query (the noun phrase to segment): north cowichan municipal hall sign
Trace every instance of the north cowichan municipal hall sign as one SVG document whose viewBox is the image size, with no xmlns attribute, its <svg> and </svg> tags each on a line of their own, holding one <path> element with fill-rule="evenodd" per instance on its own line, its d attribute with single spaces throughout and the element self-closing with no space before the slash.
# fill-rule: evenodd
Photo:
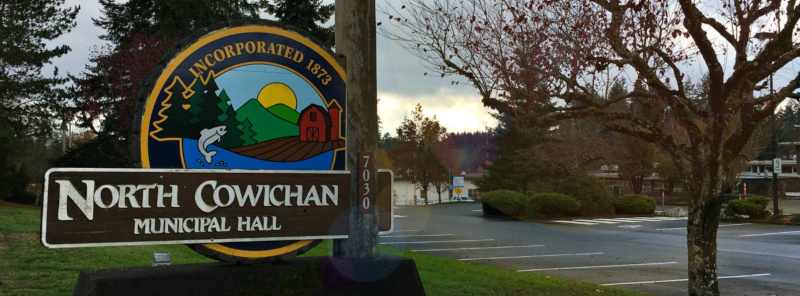
<svg viewBox="0 0 800 296">
<path fill-rule="evenodd" d="M 141 169 L 53 169 L 47 173 L 42 224 L 42 243 L 48 247 L 67 247 L 183 243 L 206 255 L 225 261 L 243 262 L 290 256 L 307 251 L 325 238 L 346 238 L 350 203 L 349 172 L 345 171 L 346 121 L 345 74 L 329 50 L 294 30 L 265 21 L 251 21 L 225 27 L 204 29 L 183 41 L 161 61 L 140 93 L 134 124 L 133 151 Z M 391 229 L 391 217 L 379 214 L 382 232 Z M 388 200 L 391 177 L 378 188 Z"/>
<path fill-rule="evenodd" d="M 338 217 L 349 208 L 349 174 L 345 171 L 312 172 L 302 171 L 272 171 L 268 173 L 244 170 L 227 170 L 223 171 L 203 170 L 195 171 L 162 169 L 144 170 L 120 169 L 85 170 L 78 171 L 54 169 L 47 174 L 49 196 L 43 214 L 48 223 L 43 224 L 43 243 L 50 247 L 108 246 L 162 243 L 187 243 L 274 240 L 276 239 L 347 238 L 347 217 Z"/>
</svg>

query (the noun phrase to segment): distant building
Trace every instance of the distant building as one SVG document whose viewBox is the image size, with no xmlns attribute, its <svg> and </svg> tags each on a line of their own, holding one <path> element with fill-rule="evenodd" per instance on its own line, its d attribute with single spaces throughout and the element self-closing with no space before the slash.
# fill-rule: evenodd
<svg viewBox="0 0 800 296">
<path fill-rule="evenodd" d="M 421 189 L 410 180 L 406 179 L 399 175 L 395 175 L 392 197 L 395 205 L 410 205 L 423 204 L 422 200 Z M 464 177 L 464 188 L 467 192 L 466 195 L 475 200 L 480 200 L 481 194 L 473 181 L 483 176 L 479 173 L 468 173 L 463 175 Z M 428 191 L 428 198 L 429 202 L 434 202 L 438 203 L 439 199 L 439 195 L 433 187 L 432 185 Z M 450 190 L 454 190 L 451 188 L 442 193 L 442 202 L 449 202 L 450 197 L 454 195 Z"/>
<path fill-rule="evenodd" d="M 748 162 L 747 169 L 736 176 L 736 182 L 728 187 L 725 193 L 729 198 L 745 194 L 751 195 L 755 194 L 771 196 L 772 176 L 773 167 L 772 160 L 754 160 Z M 780 182 L 779 187 L 779 194 L 782 196 L 788 193 L 793 196 L 800 195 L 800 176 L 797 172 L 797 161 L 793 159 L 783 159 L 781 163 L 782 171 L 778 176 Z M 612 190 L 616 194 L 632 194 L 630 180 L 619 179 L 618 166 L 614 165 L 605 165 L 599 170 L 589 172 L 604 181 Z M 667 189 L 663 178 L 654 173 L 649 176 L 645 177 L 642 190 L 642 194 L 658 196 L 663 192 L 679 195 L 683 192 L 682 184 L 676 184 L 671 192 Z"/>
<path fill-rule="evenodd" d="M 298 123 L 300 140 L 304 142 L 326 142 L 339 140 L 340 122 L 340 112 L 341 108 L 335 102 L 326 110 L 318 105 L 312 104 L 307 107 L 300 113 L 300 117 Z"/>
<path fill-rule="evenodd" d="M 616 194 L 632 194 L 633 192 L 629 179 L 620 179 L 619 174 L 619 167 L 616 165 L 603 165 L 599 170 L 589 171 L 590 174 L 603 180 L 611 189 Z M 650 174 L 652 175 L 646 176 L 645 175 L 641 194 L 660 196 L 662 192 L 674 195 L 683 193 L 682 184 L 675 184 L 671 190 L 667 190 L 666 185 L 666 180 L 655 173 Z"/>
<path fill-rule="evenodd" d="M 736 183 L 732 191 L 738 194 L 745 194 L 745 190 L 748 195 L 755 194 L 768 196 L 772 196 L 772 187 L 773 167 L 772 160 L 754 160 L 749 162 L 747 170 L 738 174 Z M 794 159 L 782 159 L 781 164 L 782 172 L 778 174 L 779 185 L 778 190 L 780 196 L 788 195 L 797 196 L 800 191 L 800 176 L 797 172 L 797 161 Z"/>
</svg>

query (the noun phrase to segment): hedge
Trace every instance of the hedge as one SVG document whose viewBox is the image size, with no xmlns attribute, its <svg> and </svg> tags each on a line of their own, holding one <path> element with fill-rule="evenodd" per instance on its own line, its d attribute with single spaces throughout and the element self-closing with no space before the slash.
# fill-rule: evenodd
<svg viewBox="0 0 800 296">
<path fill-rule="evenodd" d="M 750 218 L 765 218 L 770 214 L 766 209 L 769 202 L 768 198 L 762 196 L 754 195 L 755 196 L 750 196 L 744 199 L 736 200 L 731 200 L 727 205 L 723 211 L 724 215 L 731 217 L 747 215 Z"/>
<path fill-rule="evenodd" d="M 581 203 L 573 197 L 561 194 L 553 193 L 542 193 L 538 194 L 534 194 L 528 202 L 525 213 L 527 217 L 540 216 L 568 216 L 573 215 L 578 212 L 581 207 Z"/>
<path fill-rule="evenodd" d="M 499 190 L 488 192 L 482 195 L 481 200 L 484 209 L 484 213 L 492 215 L 504 215 L 516 217 L 524 215 L 528 197 L 521 193 L 509 190 Z"/>
<path fill-rule="evenodd" d="M 644 195 L 624 195 L 613 198 L 613 204 L 616 214 L 642 215 L 643 214 L 653 214 L 656 208 L 656 204 L 652 197 Z"/>
<path fill-rule="evenodd" d="M 2 172 L 2 176 L 0 176 L 0 200 L 3 200 L 15 203 L 28 204 L 34 204 L 38 198 L 37 194 L 28 191 L 27 187 L 29 183 L 29 179 L 19 170 L 15 168 L 11 168 L 4 170 L 0 170 Z"/>
<path fill-rule="evenodd" d="M 766 197 L 759 195 L 753 195 L 745 198 L 746 201 L 754 203 L 759 205 L 765 209 L 769 205 L 770 201 L 770 199 Z"/>
<path fill-rule="evenodd" d="M 562 180 L 558 184 L 556 192 L 562 194 L 574 197 L 580 202 L 581 206 L 577 214 L 581 216 L 612 215 L 615 213 L 613 203 L 612 205 L 613 194 L 605 183 L 598 178 L 587 174 L 583 174 L 576 177 L 569 177 Z"/>
</svg>

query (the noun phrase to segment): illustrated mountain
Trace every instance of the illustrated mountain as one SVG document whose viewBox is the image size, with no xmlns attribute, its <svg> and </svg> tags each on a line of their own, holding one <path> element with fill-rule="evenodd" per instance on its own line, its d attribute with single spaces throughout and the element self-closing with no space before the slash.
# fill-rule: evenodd
<svg viewBox="0 0 800 296">
<path fill-rule="evenodd" d="M 282 119 L 286 120 L 288 122 L 296 125 L 299 119 L 299 113 L 295 110 L 289 107 L 284 104 L 277 104 L 267 108 L 268 111 Z"/>
<path fill-rule="evenodd" d="M 256 143 L 262 142 L 278 138 L 299 136 L 299 127 L 296 125 L 297 117 L 286 110 L 290 110 L 296 114 L 298 113 L 284 105 L 275 105 L 269 110 L 264 108 L 259 101 L 255 99 L 251 99 L 236 110 L 236 119 L 240 122 L 247 120 L 252 124 L 252 129 L 255 134 L 253 137 Z M 281 106 L 286 107 L 285 109 L 274 107 Z M 275 113 L 281 114 L 277 115 L 272 112 L 273 107 Z M 291 122 L 294 118 L 294 123 Z"/>
</svg>

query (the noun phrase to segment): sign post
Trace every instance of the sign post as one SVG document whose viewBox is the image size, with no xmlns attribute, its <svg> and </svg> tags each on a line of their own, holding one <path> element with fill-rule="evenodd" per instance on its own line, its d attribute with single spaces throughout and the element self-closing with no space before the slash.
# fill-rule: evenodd
<svg viewBox="0 0 800 296">
<path fill-rule="evenodd" d="M 782 164 L 780 158 L 773 158 L 773 180 L 772 184 L 773 190 L 773 215 L 778 215 L 779 208 L 778 203 L 779 188 L 778 187 L 778 174 L 782 173 Z"/>
<path fill-rule="evenodd" d="M 377 151 L 378 130 L 377 123 L 377 101 L 375 0 L 337 0 L 336 35 L 337 54 L 344 56 L 347 82 L 346 88 L 348 121 L 346 125 L 348 137 L 347 146 L 347 167 L 351 173 L 351 203 L 357 205 L 364 200 L 358 195 L 366 182 L 358 174 L 368 171 L 370 176 L 376 176 L 375 166 L 363 168 L 363 155 L 375 156 Z M 344 249 L 340 241 L 334 248 L 336 253 L 344 252 L 345 257 L 351 259 L 377 259 L 380 255 L 378 236 L 379 230 L 375 211 L 361 210 L 362 206 L 351 207 L 349 236 Z"/>
</svg>

